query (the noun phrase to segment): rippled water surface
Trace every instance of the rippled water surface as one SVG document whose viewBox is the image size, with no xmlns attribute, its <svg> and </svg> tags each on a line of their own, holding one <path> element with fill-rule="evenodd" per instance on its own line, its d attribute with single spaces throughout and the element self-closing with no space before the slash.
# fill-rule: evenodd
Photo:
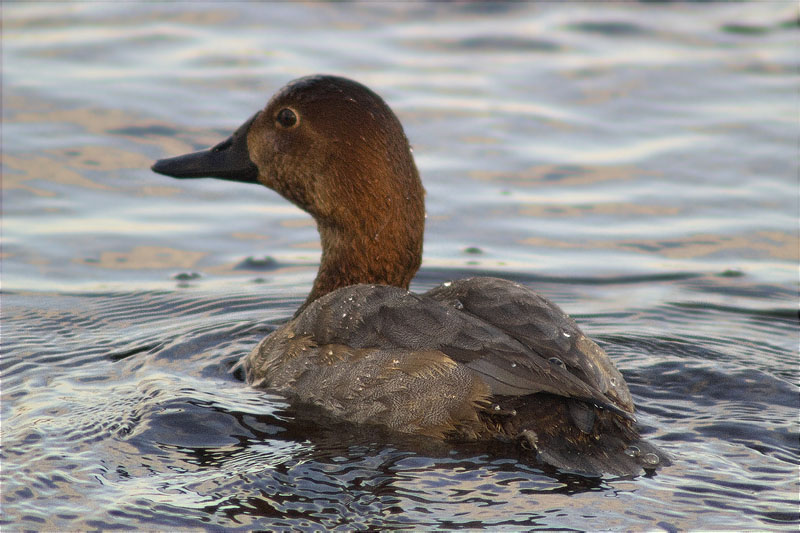
<svg viewBox="0 0 800 533">
<path fill-rule="evenodd" d="M 2 256 L 2 530 L 334 528 L 672 530 L 717 528 L 798 530 L 798 511 L 798 80 L 800 37 L 796 2 L 747 3 L 537 4 L 399 4 L 3 3 Z M 254 344 L 292 314 L 310 288 L 319 256 L 316 230 L 309 217 L 267 189 L 212 180 L 176 182 L 148 171 L 152 160 L 215 144 L 260 107 L 285 81 L 319 71 L 356 77 L 384 97 L 403 121 L 427 190 L 426 248 L 416 290 L 477 272 L 516 278 L 558 302 L 607 350 L 630 384 L 645 435 L 673 456 L 674 464 L 649 478 L 594 479 L 543 470 L 527 460 L 480 449 L 449 449 L 329 424 L 306 424 L 278 397 L 249 389 L 231 368 Z"/>
</svg>

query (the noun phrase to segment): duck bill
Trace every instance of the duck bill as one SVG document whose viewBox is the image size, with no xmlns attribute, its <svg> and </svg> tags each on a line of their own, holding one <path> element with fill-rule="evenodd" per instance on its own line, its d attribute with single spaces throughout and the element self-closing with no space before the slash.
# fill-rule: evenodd
<svg viewBox="0 0 800 533">
<path fill-rule="evenodd" d="M 258 115 L 258 113 L 243 124 L 226 140 L 207 150 L 192 153 L 156 161 L 151 168 L 154 172 L 180 179 L 211 177 L 226 180 L 250 183 L 257 183 L 258 169 L 250 159 L 247 144 L 247 134 L 252 123 Z"/>
</svg>

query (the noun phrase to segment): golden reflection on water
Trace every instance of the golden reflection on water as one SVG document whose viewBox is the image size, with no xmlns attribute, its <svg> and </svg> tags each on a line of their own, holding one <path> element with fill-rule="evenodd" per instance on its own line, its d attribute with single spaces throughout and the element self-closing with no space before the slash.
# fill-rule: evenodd
<svg viewBox="0 0 800 533">
<path fill-rule="evenodd" d="M 159 8 L 158 4 L 152 4 L 148 11 L 141 13 L 129 10 L 122 12 L 109 11 L 103 16 L 98 16 L 93 20 L 81 14 L 97 8 L 90 3 L 68 5 L 69 15 L 54 10 L 50 3 L 18 3 L 12 8 L 3 10 L 3 30 L 7 37 L 13 37 L 9 34 L 11 30 L 42 30 L 51 31 L 55 29 L 63 30 L 59 35 L 69 36 L 78 33 L 84 41 L 96 37 L 94 33 L 89 34 L 86 29 L 93 27 L 99 38 L 107 35 L 111 38 L 118 37 L 118 33 L 109 33 L 107 25 L 135 27 L 150 24 L 155 20 L 162 24 L 177 24 L 215 26 L 229 22 L 237 16 L 236 11 L 231 9 L 201 10 L 194 12 L 179 12 Z M 81 20 L 81 31 L 77 32 L 69 26 L 75 24 L 75 20 Z M 180 31 L 180 27 L 170 29 L 176 33 Z M 16 39 L 21 38 L 19 33 L 12 36 Z"/>
<path fill-rule="evenodd" d="M 246 241 L 255 240 L 269 240 L 272 238 L 267 235 L 259 233 L 239 232 L 234 232 L 229 235 L 234 239 Z"/>
<path fill-rule="evenodd" d="M 17 217 L 4 221 L 4 227 L 14 234 L 20 237 L 27 237 L 50 236 L 54 237 L 82 235 L 87 236 L 98 236 L 112 235 L 123 237 L 163 233 L 175 233 L 185 229 L 180 223 L 146 222 L 140 221 L 135 224 L 118 218 L 98 216 L 84 217 L 67 216 L 54 221 L 46 217 L 36 218 L 25 218 Z"/>
<path fill-rule="evenodd" d="M 29 111 L 33 109 L 39 109 L 39 100 L 28 97 L 19 97 L 11 101 L 11 105 L 4 106 L 4 112 L 8 109 L 10 119 L 17 123 L 42 123 L 65 124 L 83 127 L 87 132 L 106 135 L 109 130 L 137 125 L 142 126 L 142 119 L 119 109 L 95 108 L 52 109 L 40 111 Z M 147 121 L 147 125 L 152 125 L 153 121 Z"/>
<path fill-rule="evenodd" d="M 119 109 L 89 107 L 67 108 L 56 108 L 51 101 L 44 100 L 30 94 L 14 93 L 4 97 L 3 104 L 4 121 L 19 124 L 62 124 L 74 128 L 80 128 L 87 133 L 97 135 L 102 138 L 116 138 L 140 145 L 150 145 L 159 147 L 167 154 L 186 153 L 195 150 L 195 144 L 204 144 L 210 146 L 220 141 L 217 134 L 207 128 L 195 129 L 183 127 L 178 135 L 163 134 L 150 132 L 159 128 L 171 131 L 173 124 L 139 116 Z M 87 150 L 85 156 L 114 166 L 90 167 L 96 170 L 111 170 L 121 168 L 149 168 L 152 161 L 137 152 L 128 152 L 105 145 L 92 147 L 82 146 L 80 150 Z M 68 156 L 70 151 L 62 151 Z"/>
<path fill-rule="evenodd" d="M 528 216 L 542 218 L 552 218 L 559 217 L 568 218 L 592 215 L 623 216 L 664 216 L 675 215 L 681 213 L 681 208 L 674 206 L 668 206 L 646 205 L 622 202 L 609 202 L 607 203 L 568 205 L 564 204 L 549 204 L 527 205 L 519 209 L 517 213 L 522 216 Z"/>
<path fill-rule="evenodd" d="M 86 177 L 84 170 L 111 172 L 123 169 L 135 169 L 146 168 L 153 162 L 142 154 L 105 146 L 83 146 L 68 150 L 46 150 L 40 155 L 15 156 L 4 154 L 3 163 L 10 170 L 3 173 L 2 189 L 7 191 L 16 189 L 23 190 L 40 197 L 54 197 L 58 195 L 48 185 L 54 183 L 87 189 L 108 191 L 115 190 L 122 190 L 138 196 L 171 196 L 179 192 L 178 188 L 165 185 L 161 186 L 133 184 L 124 184 L 117 179 L 105 177 L 102 182 Z"/>
<path fill-rule="evenodd" d="M 549 164 L 551 165 L 537 165 L 525 169 L 508 172 L 504 171 L 487 171 L 483 170 L 471 172 L 469 177 L 484 181 L 499 181 L 520 186 L 538 186 L 547 185 L 555 181 L 561 186 L 587 185 L 601 182 L 630 180 L 645 175 L 654 175 L 653 172 L 645 171 L 635 166 L 623 165 L 605 165 L 588 167 L 573 165 Z"/>
<path fill-rule="evenodd" d="M 92 170 L 111 171 L 125 168 L 134 169 L 146 168 L 151 161 L 147 157 L 140 153 L 127 151 L 112 147 L 87 145 L 75 149 L 55 151 L 51 153 L 64 157 L 64 162 L 71 167 Z"/>
<path fill-rule="evenodd" d="M 629 141 L 625 144 L 619 143 L 604 146 L 600 145 L 593 148 L 584 148 L 576 151 L 573 147 L 566 147 L 559 145 L 539 145 L 535 146 L 535 152 L 552 160 L 569 161 L 583 164 L 604 165 L 619 162 L 629 162 L 643 160 L 667 152 L 688 147 L 696 148 L 703 143 L 710 141 L 710 136 L 684 134 L 673 136 L 653 137 L 645 140 Z"/>
<path fill-rule="evenodd" d="M 675 259 L 685 259 L 698 258 L 721 254 L 742 258 L 769 258 L 783 260 L 798 260 L 800 256 L 799 244 L 794 234 L 776 231 L 759 231 L 751 233 L 738 235 L 719 235 L 707 233 L 699 233 L 680 238 L 664 239 L 649 239 L 645 238 L 614 240 L 605 240 L 591 239 L 567 241 L 542 237 L 531 237 L 518 241 L 522 244 L 538 247 L 589 250 L 607 250 L 644 251 Z"/>
<path fill-rule="evenodd" d="M 637 89 L 644 88 L 645 84 L 643 79 L 638 79 L 633 81 L 621 82 L 609 88 L 592 87 L 591 90 L 584 90 L 584 98 L 575 104 L 590 106 L 598 105 L 626 97 L 628 94 Z"/>
<path fill-rule="evenodd" d="M 200 260 L 208 254 L 207 252 L 200 252 L 176 249 L 167 247 L 149 246 L 137 246 L 126 252 L 110 251 L 101 252 L 99 259 L 75 259 L 74 262 L 102 268 L 113 269 L 189 269 L 194 268 Z"/>
<path fill-rule="evenodd" d="M 151 159 L 139 151 L 122 149 L 112 145 L 83 145 L 76 143 L 68 149 L 48 149 L 26 152 L 16 151 L 14 156 L 4 151 L 3 162 L 6 169 L 3 174 L 2 187 L 4 191 L 18 189 L 40 197 L 55 197 L 60 195 L 52 189 L 52 184 L 66 185 L 91 190 L 120 190 L 131 191 L 138 195 L 168 196 L 176 193 L 179 189 L 168 186 L 148 186 L 143 188 L 141 184 L 125 184 L 107 174 L 123 169 L 147 169 L 152 163 Z M 16 124 L 39 124 L 46 128 L 52 125 L 67 125 L 76 131 L 76 136 L 95 135 L 105 138 L 114 137 L 140 145 L 145 144 L 155 145 L 180 153 L 191 151 L 193 146 L 185 141 L 161 135 L 147 134 L 148 129 L 163 125 L 150 120 L 145 120 L 120 110 L 91 108 L 54 109 L 52 103 L 38 98 L 34 95 L 14 93 L 4 97 L 4 120 Z M 88 175 L 87 171 L 105 172 L 102 181 Z M 136 132 L 129 135 L 125 131 Z"/>
<path fill-rule="evenodd" d="M 291 228 L 312 227 L 316 225 L 316 224 L 312 218 L 308 216 L 304 216 L 303 218 L 296 218 L 284 220 L 280 222 L 280 227 Z"/>
<path fill-rule="evenodd" d="M 318 239 L 313 241 L 301 242 L 292 244 L 290 248 L 300 249 L 321 250 L 321 245 Z"/>
<path fill-rule="evenodd" d="M 55 192 L 27 183 L 33 181 L 51 182 L 75 186 L 87 189 L 109 190 L 113 188 L 103 183 L 98 183 L 65 166 L 63 162 L 46 156 L 18 157 L 4 154 L 3 163 L 9 168 L 20 172 L 4 172 L 2 188 L 6 190 L 17 189 L 22 189 L 38 196 L 56 196 Z"/>
</svg>

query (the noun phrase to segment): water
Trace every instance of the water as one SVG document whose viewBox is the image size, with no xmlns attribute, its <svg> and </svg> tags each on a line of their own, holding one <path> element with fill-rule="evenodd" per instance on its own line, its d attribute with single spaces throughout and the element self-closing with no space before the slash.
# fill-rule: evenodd
<svg viewBox="0 0 800 533">
<path fill-rule="evenodd" d="M 798 529 L 798 160 L 798 12 L 794 1 L 729 4 L 255 4 L 3 3 L 2 518 L 3 530 L 182 529 L 450 528 L 655 530 L 716 529 Z M 425 259 L 415 289 L 479 272 L 518 279 L 558 302 L 606 349 L 629 382 L 646 436 L 674 457 L 674 465 L 649 478 L 593 479 L 544 471 L 521 458 L 470 448 L 453 450 L 333 425 L 301 423 L 281 398 L 249 389 L 229 368 L 297 307 L 309 289 L 320 254 L 310 218 L 267 189 L 218 181 L 172 181 L 147 170 L 154 159 L 208 146 L 230 133 L 287 80 L 319 71 L 357 78 L 384 96 L 405 123 L 428 194 Z"/>
</svg>

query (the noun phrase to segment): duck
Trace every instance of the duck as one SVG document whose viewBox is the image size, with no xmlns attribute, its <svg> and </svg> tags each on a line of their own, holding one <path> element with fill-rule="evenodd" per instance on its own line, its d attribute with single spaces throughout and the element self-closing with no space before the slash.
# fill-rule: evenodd
<svg viewBox="0 0 800 533">
<path fill-rule="evenodd" d="M 630 388 L 607 354 L 557 305 L 523 284 L 495 277 L 475 277 L 448 281 L 420 295 L 409 291 L 409 285 L 421 264 L 425 219 L 424 190 L 406 133 L 396 115 L 380 96 L 361 83 L 341 76 L 321 74 L 298 78 L 280 89 L 227 139 L 208 150 L 157 160 L 151 170 L 177 179 L 212 178 L 266 186 L 311 215 L 317 224 L 322 250 L 319 268 L 308 296 L 297 312 L 238 362 L 250 386 L 282 395 L 295 405 L 319 409 L 334 420 L 450 443 L 502 442 L 547 468 L 590 476 L 637 476 L 669 464 L 667 455 L 641 438 Z"/>
</svg>

